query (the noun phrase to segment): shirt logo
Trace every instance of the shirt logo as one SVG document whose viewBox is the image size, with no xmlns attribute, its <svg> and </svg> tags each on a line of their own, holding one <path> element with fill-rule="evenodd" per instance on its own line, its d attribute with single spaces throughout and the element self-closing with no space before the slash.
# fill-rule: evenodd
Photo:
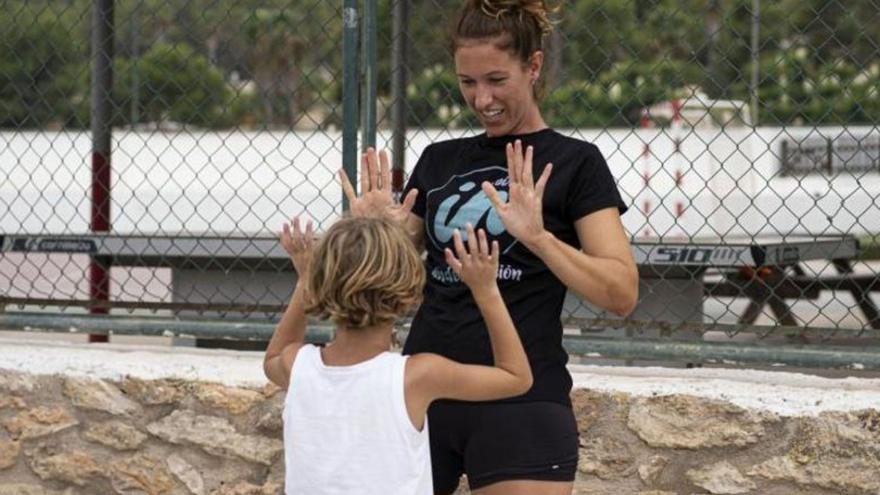
<svg viewBox="0 0 880 495">
<path fill-rule="evenodd" d="M 439 250 L 453 247 L 452 239 L 454 230 L 459 228 L 463 240 L 467 241 L 466 223 L 472 224 L 475 230 L 481 228 L 486 230 L 489 240 L 497 240 L 502 253 L 508 252 L 518 241 L 508 233 L 487 195 L 482 191 L 481 184 L 485 181 L 492 183 L 503 201 L 507 201 L 509 182 L 506 168 L 495 166 L 474 170 L 461 175 L 455 175 L 443 185 L 427 192 L 427 203 L 437 207 L 429 207 L 426 220 L 427 232 L 434 246 Z"/>
</svg>

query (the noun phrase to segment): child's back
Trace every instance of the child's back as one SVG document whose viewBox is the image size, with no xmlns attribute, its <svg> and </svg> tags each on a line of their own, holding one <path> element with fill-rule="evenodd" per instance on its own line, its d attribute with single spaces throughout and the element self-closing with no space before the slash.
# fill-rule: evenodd
<svg viewBox="0 0 880 495">
<path fill-rule="evenodd" d="M 457 230 L 453 237 L 458 260 L 449 249 L 446 254 L 448 263 L 469 287 L 485 320 L 493 348 L 495 366 L 464 365 L 430 352 L 408 356 L 390 353 L 394 321 L 420 300 L 425 278 L 423 263 L 404 230 L 387 220 L 346 218 L 336 223 L 314 249 L 310 227 L 303 233 L 295 219 L 292 237 L 287 225 L 281 239 L 300 277 L 291 300 L 267 348 L 264 369 L 271 381 L 288 389 L 283 414 L 287 494 L 292 495 L 376 494 L 433 495 L 427 416 L 428 407 L 436 399 L 480 401 L 501 399 L 525 393 L 533 382 L 528 361 L 497 286 L 498 242 L 489 243 L 484 231 L 476 232 L 469 225 L 467 250 Z M 303 343 L 308 314 L 330 319 L 338 326 L 333 342 L 323 349 Z"/>
<path fill-rule="evenodd" d="M 283 412 L 286 470 L 286 488 L 289 493 L 307 493 L 348 494 L 363 493 L 368 486 L 370 493 L 411 495 L 433 493 L 427 428 L 417 431 L 408 416 L 404 395 L 404 376 L 407 357 L 396 353 L 384 352 L 366 361 L 348 366 L 327 366 L 322 359 L 320 347 L 305 345 L 298 351 L 292 370 Z"/>
</svg>

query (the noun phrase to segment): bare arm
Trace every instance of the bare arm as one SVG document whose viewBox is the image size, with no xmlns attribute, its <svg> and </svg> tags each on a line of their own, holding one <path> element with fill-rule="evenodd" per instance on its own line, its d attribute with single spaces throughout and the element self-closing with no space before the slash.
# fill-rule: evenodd
<svg viewBox="0 0 880 495">
<path fill-rule="evenodd" d="M 427 402 L 424 409 L 434 400 L 443 398 L 467 401 L 484 401 L 502 399 L 523 394 L 531 388 L 533 380 L 529 363 L 521 342 L 499 292 L 482 294 L 474 297 L 485 319 L 493 350 L 494 366 L 462 364 L 434 353 L 416 354 L 409 359 L 415 363 L 410 364 L 414 370 L 422 369 L 421 383 L 425 389 L 423 401 Z"/>
<path fill-rule="evenodd" d="M 419 253 L 423 252 L 425 247 L 424 244 L 424 220 L 416 214 L 409 212 L 406 218 L 404 227 L 411 240 Z"/>
<path fill-rule="evenodd" d="M 299 349 L 304 343 L 304 337 L 307 326 L 307 318 L 303 310 L 304 304 L 303 296 L 304 292 L 304 282 L 298 281 L 290 302 L 275 330 L 266 350 L 263 367 L 266 377 L 272 382 L 285 390 L 289 383 L 290 373 L 294 359 Z"/>
<path fill-rule="evenodd" d="M 526 246 L 541 259 L 564 284 L 591 303 L 622 316 L 628 315 L 635 307 L 638 295 L 638 271 L 616 208 L 607 208 L 583 217 L 574 224 L 583 250 L 577 249 L 560 240 L 547 231 L 525 242 Z"/>
<path fill-rule="evenodd" d="M 304 298 L 308 267 L 310 261 L 314 243 L 311 220 L 307 225 L 304 233 L 300 228 L 299 219 L 295 217 L 291 225 L 285 224 L 280 235 L 281 244 L 290 256 L 298 277 L 295 289 L 290 302 L 276 328 L 265 352 L 263 368 L 267 378 L 278 386 L 286 389 L 289 383 L 291 367 L 298 351 L 303 344 L 308 321 L 304 309 L 305 300 Z"/>
<path fill-rule="evenodd" d="M 592 303 L 624 317 L 634 309 L 638 293 L 638 275 L 628 241 L 615 208 L 607 208 L 588 215 L 574 222 L 583 250 L 578 250 L 561 241 L 544 229 L 542 210 L 543 192 L 552 170 L 552 164 L 547 165 L 536 183 L 532 176 L 532 148 L 528 147 L 524 153 L 518 140 L 514 145 L 508 145 L 507 152 L 508 167 L 511 180 L 509 200 L 505 204 L 491 184 L 485 182 L 482 187 L 491 200 L 507 230 L 542 260 L 564 284 Z"/>
<path fill-rule="evenodd" d="M 492 243 L 491 251 L 484 231 L 474 232 L 472 225 L 467 225 L 469 250 L 465 249 L 459 233 L 455 232 L 454 237 L 457 259 L 449 249 L 446 254 L 447 261 L 453 269 L 471 289 L 477 305 L 485 320 L 493 351 L 494 365 L 490 366 L 461 364 L 436 354 L 427 353 L 414 355 L 408 360 L 406 374 L 406 401 L 411 420 L 419 428 L 422 424 L 428 407 L 432 401 L 443 398 L 472 401 L 494 400 L 523 394 L 531 388 L 533 379 L 529 362 L 518 334 L 497 285 L 497 274 L 499 251 L 497 241 Z"/>
</svg>

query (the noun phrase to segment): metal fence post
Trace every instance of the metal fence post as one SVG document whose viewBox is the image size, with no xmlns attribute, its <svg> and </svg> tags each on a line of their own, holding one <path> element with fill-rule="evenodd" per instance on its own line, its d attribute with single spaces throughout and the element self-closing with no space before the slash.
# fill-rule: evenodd
<svg viewBox="0 0 880 495">
<path fill-rule="evenodd" d="M 392 12 L 392 24 L 391 113 L 392 137 L 392 189 L 397 196 L 402 192 L 404 183 L 407 117 L 406 93 L 408 82 L 408 69 L 407 42 L 409 7 L 409 0 L 396 0 L 393 5 Z"/>
<path fill-rule="evenodd" d="M 131 52 L 132 66 L 131 89 L 132 93 L 131 104 L 131 128 L 134 129 L 139 121 L 139 88 L 140 84 L 138 66 L 139 59 L 140 27 L 139 11 L 141 5 L 139 1 L 134 7 L 130 20 L 131 36 Z"/>
<path fill-rule="evenodd" d="M 361 145 L 364 150 L 370 147 L 376 147 L 376 127 L 377 71 L 377 13 L 376 0 L 365 0 L 364 5 L 363 40 L 363 80 L 362 123 L 362 132 Z"/>
<path fill-rule="evenodd" d="M 358 72 L 357 31 L 358 19 L 357 0 L 343 0 L 343 7 L 343 147 L 342 157 L 344 170 L 355 188 L 358 189 L 357 172 L 357 132 L 358 120 L 357 116 L 358 108 Z M 342 208 L 346 213 L 350 207 L 347 199 L 343 193 L 342 202 Z"/>
<path fill-rule="evenodd" d="M 760 64 L 759 49 L 760 9 L 760 0 L 753 0 L 751 30 L 751 42 L 750 47 L 752 62 L 752 67 L 750 79 L 750 113 L 751 125 L 754 127 L 759 125 L 759 102 L 758 93 Z"/>
<path fill-rule="evenodd" d="M 111 227 L 111 121 L 114 44 L 113 43 L 113 0 L 93 0 L 92 58 L 91 118 L 92 148 L 92 197 L 90 231 L 95 232 L 109 232 Z M 104 301 L 109 300 L 110 278 L 108 261 L 94 256 L 90 259 L 89 274 L 89 285 L 91 300 Z M 107 335 L 89 335 L 89 342 L 108 342 Z M 90 314 L 106 314 L 108 310 L 102 307 L 91 307 Z"/>
</svg>

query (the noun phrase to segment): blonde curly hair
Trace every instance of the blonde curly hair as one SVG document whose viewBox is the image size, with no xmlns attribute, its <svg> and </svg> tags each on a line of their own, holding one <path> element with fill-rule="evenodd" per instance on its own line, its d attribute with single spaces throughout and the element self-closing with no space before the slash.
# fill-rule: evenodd
<svg viewBox="0 0 880 495">
<path fill-rule="evenodd" d="M 389 220 L 377 218 L 349 218 L 340 219 L 326 232 L 318 243 L 310 263 L 305 295 L 306 313 L 322 319 L 329 319 L 344 329 L 358 329 L 392 322 L 420 302 L 426 276 L 421 258 L 404 230 Z"/>
</svg>

